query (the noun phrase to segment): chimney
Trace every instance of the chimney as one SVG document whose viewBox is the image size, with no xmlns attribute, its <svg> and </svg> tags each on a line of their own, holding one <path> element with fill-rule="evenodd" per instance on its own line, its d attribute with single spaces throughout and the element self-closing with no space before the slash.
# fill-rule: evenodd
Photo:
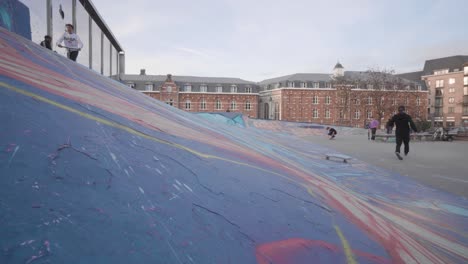
<svg viewBox="0 0 468 264">
<path fill-rule="evenodd" d="M 140 71 L 140 75 L 146 75 L 145 69 L 141 69 Z"/>
<path fill-rule="evenodd" d="M 167 77 L 166 82 L 172 82 L 172 74 L 167 74 Z"/>
</svg>

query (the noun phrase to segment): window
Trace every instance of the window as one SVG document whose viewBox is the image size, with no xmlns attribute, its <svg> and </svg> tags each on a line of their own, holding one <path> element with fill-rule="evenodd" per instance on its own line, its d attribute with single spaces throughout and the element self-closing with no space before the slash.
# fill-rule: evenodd
<svg viewBox="0 0 468 264">
<path fill-rule="evenodd" d="M 313 111 L 313 117 L 314 119 L 319 118 L 319 114 L 318 109 L 314 108 Z"/>
<path fill-rule="evenodd" d="M 186 92 L 191 92 L 192 88 L 191 85 L 185 85 L 183 91 Z"/>
<path fill-rule="evenodd" d="M 344 118 L 344 114 L 343 110 L 340 110 L 339 113 L 339 118 L 342 119 Z"/>
<path fill-rule="evenodd" d="M 385 98 L 382 96 L 380 100 L 380 105 L 384 105 Z"/>
<path fill-rule="evenodd" d="M 448 113 L 454 113 L 455 111 L 454 112 L 455 108 L 456 107 L 448 107 Z"/>
<path fill-rule="evenodd" d="M 468 85 L 468 76 L 465 76 L 464 79 L 464 84 L 465 86 Z"/>
<path fill-rule="evenodd" d="M 356 105 L 360 105 L 360 99 L 354 99 L 354 104 Z"/>
<path fill-rule="evenodd" d="M 398 90 L 398 85 L 394 84 L 396 85 L 393 85 L 393 89 L 396 90 Z"/>
<path fill-rule="evenodd" d="M 251 110 L 252 108 L 251 102 L 250 101 L 246 101 L 245 104 L 245 110 Z"/>
<path fill-rule="evenodd" d="M 444 80 L 436 80 L 436 88 L 444 87 Z"/>
<path fill-rule="evenodd" d="M 325 118 L 328 119 L 330 118 L 330 111 L 331 110 L 327 109 L 325 111 Z"/>
<path fill-rule="evenodd" d="M 145 91 L 153 91 L 153 84 L 145 84 Z"/>
<path fill-rule="evenodd" d="M 294 87 L 294 82 L 288 82 L 288 87 Z"/>
<path fill-rule="evenodd" d="M 468 95 L 468 87 L 464 87 L 463 94 L 464 95 Z"/>
<path fill-rule="evenodd" d="M 438 75 L 445 74 L 449 72 L 449 69 L 441 69 L 443 70 L 438 70 L 434 71 L 434 75 Z"/>
<path fill-rule="evenodd" d="M 407 96 L 405 99 L 405 106 L 408 106 L 409 104 L 409 99 Z"/>
<path fill-rule="evenodd" d="M 395 106 L 397 104 L 397 100 L 398 99 L 394 98 L 392 100 L 392 105 Z"/>
<path fill-rule="evenodd" d="M 185 110 L 190 110 L 191 108 L 191 101 L 190 100 L 186 100 L 185 105 Z"/>
<path fill-rule="evenodd" d="M 464 69 L 464 75 L 468 75 L 468 66 L 465 66 Z"/>
<path fill-rule="evenodd" d="M 171 91 L 172 93 L 172 86 L 167 86 L 166 88 L 166 92 L 170 93 Z"/>
<path fill-rule="evenodd" d="M 346 98 L 342 97 L 341 100 L 341 104 L 345 104 L 346 102 Z"/>
<path fill-rule="evenodd" d="M 313 98 L 313 102 L 312 103 L 314 104 L 318 104 L 319 102 L 318 96 L 316 94 Z"/>
<path fill-rule="evenodd" d="M 218 98 L 215 102 L 215 109 L 218 110 L 222 109 L 222 105 L 220 100 Z"/>
<path fill-rule="evenodd" d="M 206 100 L 203 98 L 200 103 L 200 109 L 202 110 L 206 110 Z"/>
<path fill-rule="evenodd" d="M 307 83 L 305 82 L 301 82 L 301 86 L 300 84 L 301 88 L 307 88 Z"/>
<path fill-rule="evenodd" d="M 372 112 L 373 111 L 368 110 L 367 113 L 367 118 L 369 119 L 373 117 Z"/>
<path fill-rule="evenodd" d="M 449 84 L 455 84 L 455 78 L 449 78 Z"/>
<path fill-rule="evenodd" d="M 360 119 L 360 110 L 355 110 L 354 115 L 354 119 Z"/>
<path fill-rule="evenodd" d="M 418 84 L 419 85 L 416 85 L 417 90 L 421 90 L 422 88 L 422 86 Z"/>
<path fill-rule="evenodd" d="M 133 83 L 127 83 L 127 87 L 128 86 L 133 89 L 134 87 L 135 89 L 135 84 Z"/>
<path fill-rule="evenodd" d="M 231 93 L 237 93 L 237 86 L 235 85 L 231 85 Z"/>
<path fill-rule="evenodd" d="M 449 97 L 448 102 L 452 104 L 455 102 L 455 98 L 453 97 Z"/>
<path fill-rule="evenodd" d="M 332 88 L 332 84 L 328 82 L 326 82 L 325 85 L 326 88 Z"/>
<path fill-rule="evenodd" d="M 373 89 L 373 85 L 372 84 L 368 84 L 367 87 L 367 89 L 372 90 Z"/>
<path fill-rule="evenodd" d="M 419 106 L 420 106 L 421 100 L 419 96 L 416 98 L 416 105 Z"/>
<path fill-rule="evenodd" d="M 454 93 L 455 92 L 455 88 L 449 88 L 449 93 Z"/>
<path fill-rule="evenodd" d="M 205 93 L 207 92 L 207 85 L 200 85 L 200 92 Z"/>
<path fill-rule="evenodd" d="M 250 87 L 246 87 L 245 90 L 246 93 L 252 93 L 252 88 Z"/>
<path fill-rule="evenodd" d="M 313 88 L 319 88 L 319 82 L 314 82 L 313 84 Z"/>
<path fill-rule="evenodd" d="M 468 106 L 463 106 L 463 115 L 468 115 Z"/>
<path fill-rule="evenodd" d="M 443 94 L 444 90 L 442 89 L 436 89 L 435 92 L 435 96 L 443 96 Z"/>
<path fill-rule="evenodd" d="M 367 103 L 368 105 L 372 105 L 373 104 L 372 97 L 369 96 L 367 99 Z"/>
<path fill-rule="evenodd" d="M 237 105 L 235 100 L 233 100 L 232 102 L 231 100 L 230 107 L 231 110 L 236 110 L 237 109 Z"/>
<path fill-rule="evenodd" d="M 428 106 L 431 106 L 431 100 L 432 99 L 428 98 Z"/>
<path fill-rule="evenodd" d="M 217 86 L 216 89 L 217 94 L 218 93 L 222 93 L 223 91 L 223 87 L 221 86 Z"/>
<path fill-rule="evenodd" d="M 331 97 L 330 96 L 326 96 L 325 99 L 325 104 L 327 105 L 331 104 Z"/>
</svg>

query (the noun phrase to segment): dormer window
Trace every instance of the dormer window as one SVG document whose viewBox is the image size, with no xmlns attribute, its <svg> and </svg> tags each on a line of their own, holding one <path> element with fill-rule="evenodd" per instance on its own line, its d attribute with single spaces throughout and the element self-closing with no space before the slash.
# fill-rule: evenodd
<svg viewBox="0 0 468 264">
<path fill-rule="evenodd" d="M 145 84 L 145 91 L 153 91 L 153 84 Z"/>
<path fill-rule="evenodd" d="M 307 83 L 305 82 L 301 82 L 300 86 L 301 84 L 301 88 L 307 88 Z"/>
<path fill-rule="evenodd" d="M 218 93 L 222 93 L 223 89 L 223 87 L 221 86 L 216 86 L 216 92 Z"/>
<path fill-rule="evenodd" d="M 200 85 L 200 92 L 205 93 L 207 92 L 207 85 Z"/>
<path fill-rule="evenodd" d="M 294 82 L 288 82 L 288 87 L 292 87 L 293 89 L 294 85 Z"/>
<path fill-rule="evenodd" d="M 245 90 L 246 93 L 252 93 L 252 88 L 250 87 L 246 87 Z"/>
<path fill-rule="evenodd" d="M 314 82 L 313 84 L 313 88 L 319 88 L 319 82 Z"/>
<path fill-rule="evenodd" d="M 231 93 L 237 93 L 237 86 L 235 85 L 231 85 Z"/>
<path fill-rule="evenodd" d="M 190 85 L 185 85 L 184 87 L 184 91 L 187 92 L 191 92 L 192 88 L 192 86 Z"/>
<path fill-rule="evenodd" d="M 439 69 L 441 70 L 436 70 L 434 71 L 434 75 L 438 75 L 445 74 L 449 73 L 449 69 Z"/>
</svg>

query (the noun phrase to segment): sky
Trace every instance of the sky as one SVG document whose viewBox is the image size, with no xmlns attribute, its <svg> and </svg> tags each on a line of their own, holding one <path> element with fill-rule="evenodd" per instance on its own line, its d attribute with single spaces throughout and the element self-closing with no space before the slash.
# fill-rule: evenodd
<svg viewBox="0 0 468 264">
<path fill-rule="evenodd" d="M 93 0 L 94 4 L 125 51 L 127 74 L 139 74 L 140 69 L 146 69 L 147 74 L 164 74 L 218 77 L 234 77 L 255 81 L 297 73 L 331 73 L 338 60 L 348 70 L 388 69 L 400 73 L 421 70 L 425 60 L 455 55 L 468 55 L 468 0 L 462 0 L 262 0 L 135 0 L 131 1 Z"/>
</svg>

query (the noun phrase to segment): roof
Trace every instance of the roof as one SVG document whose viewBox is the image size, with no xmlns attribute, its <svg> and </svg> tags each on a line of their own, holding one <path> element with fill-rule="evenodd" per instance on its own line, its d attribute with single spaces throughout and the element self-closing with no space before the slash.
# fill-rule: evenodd
<svg viewBox="0 0 468 264">
<path fill-rule="evenodd" d="M 116 49 L 117 51 L 122 52 L 124 51 L 122 47 L 115 37 L 106 23 L 95 7 L 91 0 L 81 0 L 79 1 L 91 16 L 95 22 L 106 36 Z"/>
<path fill-rule="evenodd" d="M 316 81 L 314 82 L 323 81 L 331 81 L 332 79 L 331 74 L 311 73 L 295 73 L 297 74 L 288 75 L 264 80 L 259 83 L 260 85 L 264 84 L 268 84 L 281 82 L 286 81 Z"/>
<path fill-rule="evenodd" d="M 255 84 L 255 82 L 247 81 L 239 78 L 219 77 L 208 77 L 186 76 L 182 76 L 172 75 L 172 79 L 174 82 L 187 83 L 203 83 L 210 84 L 208 83 L 223 84 Z M 148 75 L 126 74 L 120 76 L 121 80 L 128 81 L 141 81 L 156 82 L 160 81 L 164 82 L 168 77 L 165 75 Z"/>
<path fill-rule="evenodd" d="M 455 55 L 457 56 L 453 56 L 435 59 L 427 60 L 425 62 L 423 70 L 423 75 L 433 75 L 435 70 L 445 69 L 449 69 L 449 73 L 455 70 L 453 69 L 457 69 L 461 70 L 464 63 L 468 62 L 468 56 L 466 55 Z"/>
<path fill-rule="evenodd" d="M 337 63 L 334 68 L 335 69 L 340 68 L 344 68 L 340 62 L 337 62 Z"/>
</svg>

